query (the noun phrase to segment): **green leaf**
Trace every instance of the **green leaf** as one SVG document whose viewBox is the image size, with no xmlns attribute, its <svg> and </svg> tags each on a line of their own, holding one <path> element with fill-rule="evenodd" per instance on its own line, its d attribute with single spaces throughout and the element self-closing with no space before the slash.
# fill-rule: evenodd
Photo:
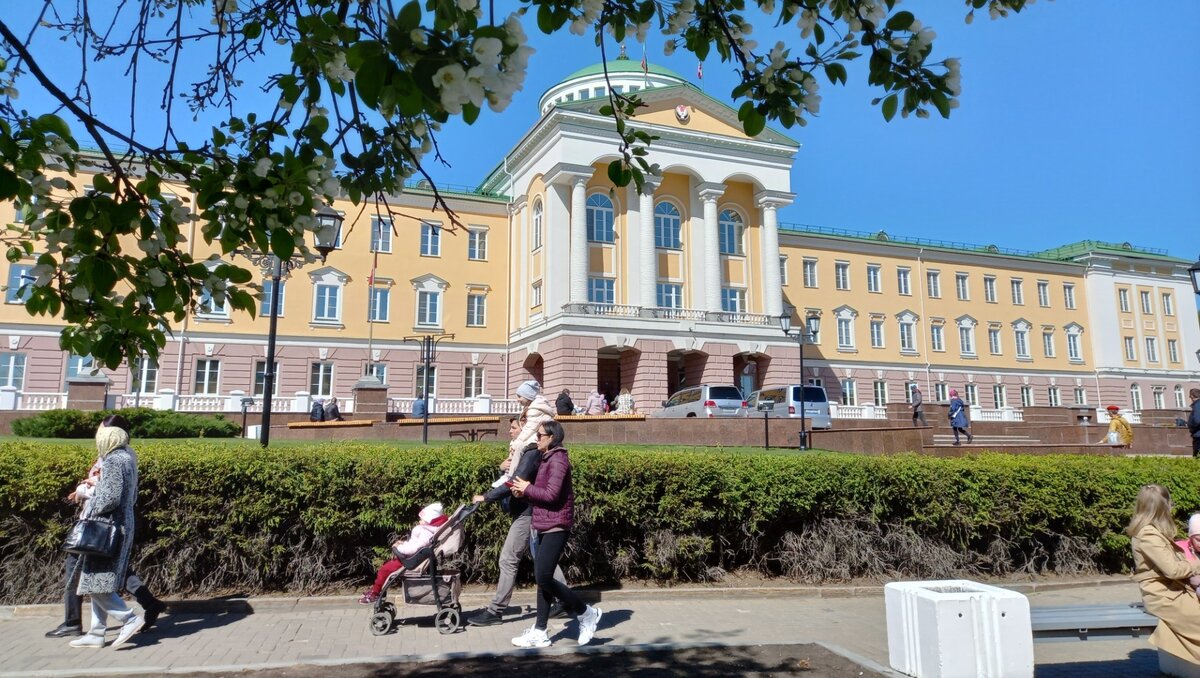
<svg viewBox="0 0 1200 678">
<path fill-rule="evenodd" d="M 743 122 L 743 128 L 746 134 L 751 137 L 755 137 L 765 129 L 766 122 L 766 118 L 753 107 Z"/>
<path fill-rule="evenodd" d="M 0 166 L 0 200 L 11 200 L 17 197 L 20 184 L 17 175 L 6 167 Z"/>
<path fill-rule="evenodd" d="M 252 40 L 257 38 L 262 32 L 262 24 L 256 21 L 252 21 L 244 25 L 242 31 L 245 38 Z"/>
<path fill-rule="evenodd" d="M 420 25 L 421 17 L 421 8 L 418 0 L 412 0 L 406 3 L 397 16 L 397 22 L 406 33 L 416 28 Z"/>
<path fill-rule="evenodd" d="M 905 11 L 901 11 L 892 16 L 886 23 L 886 28 L 892 30 L 908 30 L 915 18 L 911 12 Z"/>
<path fill-rule="evenodd" d="M 931 94 L 930 99 L 943 118 L 950 118 L 950 107 L 949 100 L 943 92 L 935 90 Z"/>
<path fill-rule="evenodd" d="M 380 92 L 384 85 L 388 70 L 391 65 L 389 59 L 381 53 L 377 53 L 364 59 L 362 66 L 357 69 L 354 80 L 356 90 L 364 103 L 372 109 L 376 109 L 378 105 Z"/>
<path fill-rule="evenodd" d="M 547 3 L 539 6 L 537 14 L 537 23 L 539 30 L 548 35 L 552 33 L 554 29 L 554 21 L 551 7 Z"/>
<path fill-rule="evenodd" d="M 890 121 L 894 116 L 896 112 L 898 103 L 897 95 L 893 93 L 884 99 L 882 106 L 882 113 L 886 121 Z"/>
<path fill-rule="evenodd" d="M 612 160 L 607 167 L 607 173 L 609 180 L 616 186 L 625 185 L 621 183 L 622 174 L 624 170 L 623 164 L 621 160 Z"/>
<path fill-rule="evenodd" d="M 480 113 L 480 108 L 471 103 L 467 103 L 462 105 L 462 118 L 465 123 L 469 125 L 474 123 L 477 119 Z"/>
</svg>

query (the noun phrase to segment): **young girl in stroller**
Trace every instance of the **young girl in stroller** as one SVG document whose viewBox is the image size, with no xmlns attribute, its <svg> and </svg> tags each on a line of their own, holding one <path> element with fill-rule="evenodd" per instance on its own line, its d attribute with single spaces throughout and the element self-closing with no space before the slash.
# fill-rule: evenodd
<svg viewBox="0 0 1200 678">
<path fill-rule="evenodd" d="M 443 513 L 443 505 L 438 501 L 424 507 L 419 513 L 419 522 L 412 530 L 408 539 L 394 541 L 391 545 L 393 556 L 380 567 L 372 587 L 365 592 L 358 602 L 363 605 L 371 605 L 377 601 L 385 583 L 391 575 L 402 568 L 401 557 L 408 558 L 414 556 L 421 549 L 429 545 L 440 527 L 446 523 L 448 519 Z"/>
</svg>

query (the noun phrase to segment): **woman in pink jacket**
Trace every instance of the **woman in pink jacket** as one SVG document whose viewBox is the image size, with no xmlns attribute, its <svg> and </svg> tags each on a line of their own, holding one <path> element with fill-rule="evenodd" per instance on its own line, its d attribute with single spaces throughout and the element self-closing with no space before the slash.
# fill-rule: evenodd
<svg viewBox="0 0 1200 678">
<path fill-rule="evenodd" d="M 554 579 L 553 575 L 573 527 L 573 496 L 571 466 L 567 450 L 561 446 L 565 436 L 561 423 L 551 420 L 540 424 L 537 434 L 538 449 L 543 459 L 533 484 L 517 476 L 512 482 L 512 492 L 533 506 L 532 527 L 536 532 L 535 578 L 537 583 L 537 615 L 535 625 L 511 641 L 518 647 L 545 647 L 552 644 L 546 632 L 551 604 L 556 599 L 562 601 L 565 611 L 579 618 L 579 645 L 586 645 L 592 638 L 602 614 L 600 609 L 586 604 L 570 588 Z"/>
</svg>

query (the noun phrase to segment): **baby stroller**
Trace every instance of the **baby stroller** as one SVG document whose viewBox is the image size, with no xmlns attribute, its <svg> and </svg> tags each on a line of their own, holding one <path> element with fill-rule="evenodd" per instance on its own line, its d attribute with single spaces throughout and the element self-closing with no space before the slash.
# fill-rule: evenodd
<svg viewBox="0 0 1200 678">
<path fill-rule="evenodd" d="M 460 603 L 461 581 L 459 570 L 439 570 L 439 559 L 456 554 L 463 543 L 463 522 L 478 508 L 474 503 L 460 506 L 435 534 L 431 543 L 411 557 L 400 557 L 402 568 L 389 576 L 381 590 L 379 598 L 373 605 L 370 623 L 371 634 L 378 636 L 385 635 L 392 630 L 398 614 L 396 605 L 388 600 L 391 589 L 398 581 L 401 591 L 401 599 L 405 605 L 436 605 L 435 626 L 441 634 L 451 634 L 462 628 L 462 612 Z"/>
</svg>

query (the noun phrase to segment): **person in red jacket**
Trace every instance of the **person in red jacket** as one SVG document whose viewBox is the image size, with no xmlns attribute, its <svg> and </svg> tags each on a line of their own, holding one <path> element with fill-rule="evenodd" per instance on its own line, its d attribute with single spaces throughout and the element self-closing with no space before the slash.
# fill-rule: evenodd
<svg viewBox="0 0 1200 678">
<path fill-rule="evenodd" d="M 561 424 L 549 419 L 538 426 L 537 442 L 542 461 L 533 484 L 518 476 L 512 479 L 512 492 L 533 506 L 532 528 L 536 533 L 535 577 L 537 584 L 537 617 L 534 625 L 512 641 L 516 647 L 545 647 L 552 644 L 546 632 L 551 604 L 555 600 L 562 601 L 564 609 L 579 619 L 579 645 L 586 645 L 592 638 L 603 612 L 598 608 L 585 604 L 576 593 L 564 584 L 555 580 L 553 576 L 574 524 L 574 500 L 569 453 L 562 445 L 565 435 Z"/>
</svg>

